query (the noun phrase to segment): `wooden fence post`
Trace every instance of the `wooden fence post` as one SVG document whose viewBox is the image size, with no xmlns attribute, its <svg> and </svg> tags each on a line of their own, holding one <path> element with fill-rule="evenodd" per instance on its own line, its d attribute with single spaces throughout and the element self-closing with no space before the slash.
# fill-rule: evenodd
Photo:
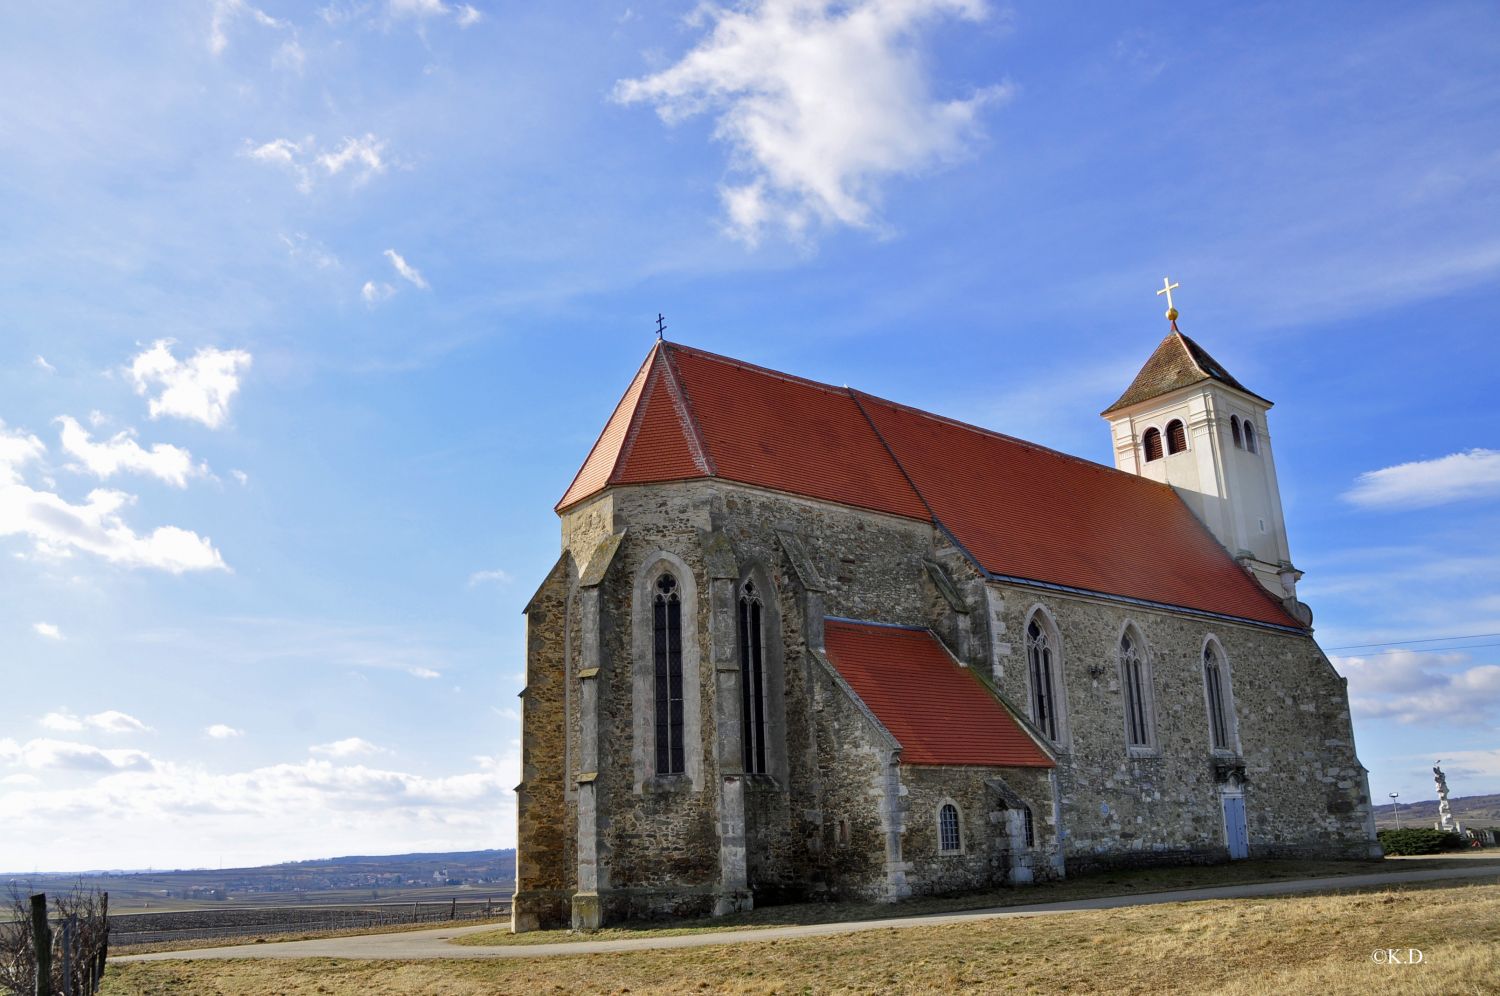
<svg viewBox="0 0 1500 996">
<path fill-rule="evenodd" d="M 35 894 L 30 898 L 35 958 L 35 996 L 53 996 L 51 981 L 52 952 L 51 933 L 47 915 L 47 902 L 45 894 Z"/>
<path fill-rule="evenodd" d="M 62 923 L 62 996 L 75 996 L 73 981 L 73 949 L 76 932 L 76 915 L 69 915 Z"/>
<path fill-rule="evenodd" d="M 456 919 L 456 897 L 451 901 L 450 910 L 450 920 Z"/>
</svg>

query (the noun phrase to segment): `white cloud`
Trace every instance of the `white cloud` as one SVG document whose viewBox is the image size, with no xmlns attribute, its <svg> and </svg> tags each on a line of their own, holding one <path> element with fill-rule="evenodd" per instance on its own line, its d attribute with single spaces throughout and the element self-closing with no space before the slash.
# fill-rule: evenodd
<svg viewBox="0 0 1500 996">
<path fill-rule="evenodd" d="M 390 752 L 360 737 L 351 737 L 327 744 L 315 745 L 309 748 L 311 753 L 330 757 L 341 758 Z"/>
<path fill-rule="evenodd" d="M 429 284 L 418 270 L 410 265 L 402 256 L 393 249 L 386 249 L 384 254 L 390 261 L 399 276 L 420 289 L 429 289 Z"/>
<path fill-rule="evenodd" d="M 33 364 L 39 369 L 47 373 L 55 373 L 55 367 L 46 360 L 42 355 L 38 354 L 34 358 Z"/>
<path fill-rule="evenodd" d="M 130 430 L 121 431 L 105 442 L 92 442 L 88 431 L 70 416 L 59 417 L 62 449 L 81 460 L 83 469 L 101 479 L 106 479 L 121 471 L 148 474 L 178 488 L 186 487 L 189 478 L 205 476 L 209 473 L 207 465 L 194 463 L 190 452 L 175 445 L 156 443 L 148 450 L 140 446 Z"/>
<path fill-rule="evenodd" d="M 437 679 L 442 677 L 441 673 L 428 667 L 422 666 L 414 666 L 408 669 L 408 673 L 415 677 L 423 679 Z"/>
<path fill-rule="evenodd" d="M 388 10 L 392 19 L 410 18 L 420 20 L 440 17 L 453 16 L 460 28 L 467 28 L 480 21 L 484 15 L 470 4 L 449 4 L 441 0 L 389 0 Z"/>
<path fill-rule="evenodd" d="M 25 773 L 16 773 L 0 779 L 0 784 L 22 786 L 33 786 L 42 784 L 41 780 L 33 775 Z"/>
<path fill-rule="evenodd" d="M 42 458 L 46 452 L 46 447 L 37 437 L 21 430 L 8 430 L 4 422 L 0 419 L 0 485 L 21 479 L 20 472 L 23 467 Z"/>
<path fill-rule="evenodd" d="M 58 626 L 54 624 L 46 622 L 37 622 L 33 624 L 34 631 L 39 635 L 46 638 L 59 641 L 64 639 Z"/>
<path fill-rule="evenodd" d="M 615 98 L 623 103 L 650 102 L 668 125 L 706 111 L 716 115 L 715 137 L 731 147 L 731 169 L 742 177 L 720 188 L 732 234 L 752 244 L 773 225 L 800 239 L 815 222 L 874 229 L 881 182 L 895 175 L 910 175 L 958 158 L 966 152 L 981 106 L 1009 95 L 1009 86 L 986 87 L 966 99 L 933 100 L 917 47 L 918 34 L 931 22 L 950 17 L 976 22 L 988 14 L 984 0 L 755 0 L 735 7 L 703 4 L 692 23 L 711 23 L 707 36 L 676 64 L 656 74 L 616 84 Z"/>
<path fill-rule="evenodd" d="M 134 358 L 126 372 L 134 384 L 138 394 L 149 395 L 155 388 L 158 392 L 149 398 L 149 412 L 153 419 L 166 415 L 198 421 L 210 428 L 218 428 L 227 417 L 231 400 L 239 389 L 241 372 L 251 366 L 252 358 L 248 352 L 235 349 L 223 350 L 212 347 L 199 348 L 188 360 L 178 360 L 171 351 L 173 339 L 159 340 Z"/>
<path fill-rule="evenodd" d="M 361 295 L 367 304 L 372 305 L 385 301 L 395 294 L 395 289 L 392 285 L 385 283 L 377 283 L 373 281 L 366 281 L 361 290 Z"/>
<path fill-rule="evenodd" d="M 301 75 L 305 66 L 306 58 L 306 52 L 300 45 L 296 38 L 292 38 L 284 42 L 272 56 L 271 64 L 273 68 L 291 72 Z"/>
<path fill-rule="evenodd" d="M 387 167 L 382 156 L 386 143 L 372 134 L 367 134 L 361 138 L 346 138 L 337 151 L 319 154 L 315 161 L 324 168 L 329 176 L 334 176 L 352 167 L 356 183 L 362 183 L 374 174 L 384 172 Z"/>
<path fill-rule="evenodd" d="M 152 732 L 153 729 L 134 717 L 117 710 L 108 710 L 87 716 L 85 721 L 89 727 L 111 734 L 123 734 Z"/>
<path fill-rule="evenodd" d="M 6 854 L 14 865 L 60 868 L 213 864 L 223 854 L 250 863 L 323 853 L 327 840 L 342 840 L 353 853 L 388 853 L 411 849 L 436 851 L 514 845 L 514 796 L 511 788 L 519 779 L 519 751 L 513 743 L 505 757 L 476 757 L 448 775 L 428 776 L 321 758 L 226 773 L 158 759 L 103 758 L 79 759 L 74 764 L 101 775 L 86 785 L 28 788 L 19 784 L 0 795 L 0 826 L 6 826 Z M 0 760 L 42 753 L 0 739 Z"/>
<path fill-rule="evenodd" d="M 279 28 L 283 26 L 281 22 L 243 0 L 215 0 L 212 12 L 208 45 L 210 51 L 215 55 L 222 54 L 228 44 L 227 28 L 231 22 L 243 16 L 247 16 L 264 27 Z"/>
<path fill-rule="evenodd" d="M 134 501 L 132 496 L 115 490 L 97 489 L 89 493 L 83 504 L 72 504 L 54 493 L 36 490 L 22 483 L 5 481 L 6 466 L 0 462 L 0 536 L 17 535 L 30 537 L 39 553 L 49 557 L 65 557 L 76 551 L 89 552 L 124 567 L 149 567 L 176 573 L 198 570 L 227 570 L 221 555 L 208 538 L 174 526 L 161 526 L 147 534 L 138 534 L 121 519 L 120 510 Z"/>
<path fill-rule="evenodd" d="M 60 709 L 42 716 L 38 723 L 45 728 L 58 732 L 78 732 L 88 728 L 108 734 L 126 734 L 154 732 L 153 729 L 134 717 L 117 710 L 107 710 L 81 718 L 67 709 Z"/>
<path fill-rule="evenodd" d="M 1390 507 L 1413 508 L 1428 507 L 1470 498 L 1500 496 L 1500 451 L 1476 448 L 1435 459 L 1401 464 L 1361 474 L 1352 489 L 1343 496 L 1349 501 L 1366 507 Z"/>
<path fill-rule="evenodd" d="M 384 157 L 385 141 L 368 133 L 360 138 L 347 137 L 335 150 L 319 152 L 316 138 L 311 135 L 299 142 L 286 138 L 277 138 L 259 145 L 246 141 L 243 154 L 252 159 L 282 168 L 296 177 L 298 191 L 310 194 L 319 170 L 330 178 L 348 170 L 356 186 L 365 182 L 372 176 L 383 172 L 389 167 Z"/>
<path fill-rule="evenodd" d="M 305 261 L 318 270 L 335 269 L 341 266 L 338 257 L 316 241 L 311 239 L 304 233 L 299 232 L 291 236 L 283 234 L 279 236 L 280 241 L 286 246 L 288 253 L 294 260 Z"/>
<path fill-rule="evenodd" d="M 239 469 L 231 469 L 230 474 L 242 487 L 248 485 L 249 477 L 247 473 Z"/>
<path fill-rule="evenodd" d="M 489 582 L 508 584 L 514 580 L 513 576 L 503 569 L 479 570 L 471 574 L 468 580 L 468 585 L 472 587 Z"/>
<path fill-rule="evenodd" d="M 1464 667 L 1470 661 L 1467 653 L 1427 654 L 1398 650 L 1386 653 L 1332 658 L 1339 671 L 1348 678 L 1351 709 L 1359 717 L 1392 719 L 1400 723 L 1440 726 L 1480 726 L 1500 724 L 1500 665 L 1487 664 Z"/>
<path fill-rule="evenodd" d="M 84 720 L 65 709 L 45 714 L 38 722 L 43 728 L 58 732 L 77 732 L 84 729 Z"/>
<path fill-rule="evenodd" d="M 44 738 L 38 738 L 19 745 L 14 740 L 0 741 L 0 759 L 33 770 L 65 770 L 91 772 L 150 771 L 155 766 L 149 755 L 142 751 L 130 749 L 101 749 L 88 744 Z"/>
<path fill-rule="evenodd" d="M 222 723 L 216 723 L 204 728 L 205 735 L 211 738 L 221 740 L 237 738 L 244 736 L 244 731 Z"/>
</svg>

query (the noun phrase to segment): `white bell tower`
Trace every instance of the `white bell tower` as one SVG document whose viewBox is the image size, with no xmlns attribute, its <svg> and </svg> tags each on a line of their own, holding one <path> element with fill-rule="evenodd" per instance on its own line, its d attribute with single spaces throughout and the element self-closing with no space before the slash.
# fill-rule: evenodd
<svg viewBox="0 0 1500 996">
<path fill-rule="evenodd" d="M 1302 575 L 1291 562 L 1266 415 L 1273 403 L 1249 391 L 1222 368 L 1200 345 L 1178 331 L 1170 293 L 1177 285 L 1164 282 L 1171 330 L 1121 397 L 1102 414 L 1111 427 L 1116 468 L 1171 485 L 1223 546 L 1304 624 L 1311 624 L 1311 611 L 1296 599 L 1296 583 Z"/>
</svg>

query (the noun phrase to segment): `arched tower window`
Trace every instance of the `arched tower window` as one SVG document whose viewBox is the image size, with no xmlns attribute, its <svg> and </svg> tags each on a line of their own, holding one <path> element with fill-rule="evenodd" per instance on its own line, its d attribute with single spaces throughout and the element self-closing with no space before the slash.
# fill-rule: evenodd
<svg viewBox="0 0 1500 996">
<path fill-rule="evenodd" d="M 1233 750 L 1229 718 L 1228 676 L 1219 651 L 1213 641 L 1204 646 L 1203 661 L 1205 688 L 1208 705 L 1211 745 L 1213 750 Z"/>
<path fill-rule="evenodd" d="M 1230 424 L 1233 443 L 1236 448 L 1243 448 L 1243 441 L 1240 421 L 1236 415 L 1231 415 Z"/>
<path fill-rule="evenodd" d="M 1258 445 L 1256 432 L 1253 425 L 1250 421 L 1246 420 L 1243 425 L 1244 438 L 1245 448 L 1252 453 L 1258 452 Z"/>
<path fill-rule="evenodd" d="M 1058 740 L 1061 732 L 1056 681 L 1056 649 L 1039 611 L 1032 616 L 1026 631 L 1027 651 L 1030 682 L 1032 719 L 1045 736 L 1054 742 Z"/>
<path fill-rule="evenodd" d="M 1132 629 L 1127 629 L 1120 639 L 1119 654 L 1122 686 L 1124 691 L 1128 746 L 1140 748 L 1151 748 L 1153 744 L 1154 725 L 1152 715 L 1150 671 L 1143 644 L 1138 634 Z"/>
<path fill-rule="evenodd" d="M 663 572 L 656 581 L 653 610 L 653 660 L 654 668 L 656 773 L 661 774 L 680 774 L 685 772 L 684 729 L 684 692 L 683 687 L 681 603 L 677 579 L 669 572 Z"/>
<path fill-rule="evenodd" d="M 1187 447 L 1187 439 L 1184 424 L 1181 420 L 1174 419 L 1167 424 L 1166 431 L 1168 453 L 1173 454 L 1185 451 Z"/>
<path fill-rule="evenodd" d="M 939 848 L 940 852 L 946 854 L 961 853 L 962 843 L 959 813 L 956 804 L 949 802 L 945 802 L 940 806 L 938 814 Z"/>
<path fill-rule="evenodd" d="M 1146 461 L 1148 462 L 1160 459 L 1163 455 L 1161 434 L 1159 430 L 1153 427 L 1147 430 L 1143 438 L 1143 445 Z"/>
<path fill-rule="evenodd" d="M 743 745 L 743 765 L 746 773 L 763 774 L 768 771 L 766 736 L 766 680 L 765 675 L 763 606 L 754 582 L 747 579 L 742 588 L 739 603 L 739 632 Z"/>
</svg>

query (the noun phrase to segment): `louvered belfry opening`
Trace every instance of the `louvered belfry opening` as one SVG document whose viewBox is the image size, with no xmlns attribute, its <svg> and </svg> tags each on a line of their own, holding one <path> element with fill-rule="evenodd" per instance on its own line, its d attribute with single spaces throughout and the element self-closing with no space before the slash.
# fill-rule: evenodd
<svg viewBox="0 0 1500 996">
<path fill-rule="evenodd" d="M 1167 447 L 1170 454 L 1180 453 L 1187 449 L 1187 439 L 1183 422 L 1179 420 L 1172 420 L 1167 427 Z"/>
<path fill-rule="evenodd" d="M 1161 433 L 1155 427 L 1146 431 L 1143 438 L 1143 444 L 1146 462 L 1154 461 L 1162 458 L 1163 453 Z"/>
</svg>

